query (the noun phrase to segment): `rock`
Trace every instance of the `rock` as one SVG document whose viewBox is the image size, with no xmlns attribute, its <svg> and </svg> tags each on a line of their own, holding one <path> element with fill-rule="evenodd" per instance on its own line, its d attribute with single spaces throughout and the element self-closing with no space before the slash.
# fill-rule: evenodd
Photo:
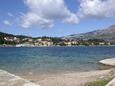
<svg viewBox="0 0 115 86">
<path fill-rule="evenodd" d="M 106 65 L 113 66 L 115 66 L 115 58 L 110 58 L 112 59 L 107 59 L 99 61 L 99 63 Z"/>
</svg>

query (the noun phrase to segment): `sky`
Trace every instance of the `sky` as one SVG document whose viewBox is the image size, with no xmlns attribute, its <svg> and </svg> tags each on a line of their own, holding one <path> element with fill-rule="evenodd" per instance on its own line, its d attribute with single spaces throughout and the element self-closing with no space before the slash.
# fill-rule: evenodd
<svg viewBox="0 0 115 86">
<path fill-rule="evenodd" d="M 0 0 L 0 32 L 4 32 L 19 35 L 24 35 L 36 37 L 41 36 L 48 36 L 59 37 L 74 34 L 83 33 L 99 29 L 103 29 L 108 27 L 111 25 L 115 24 L 115 0 Z"/>
</svg>

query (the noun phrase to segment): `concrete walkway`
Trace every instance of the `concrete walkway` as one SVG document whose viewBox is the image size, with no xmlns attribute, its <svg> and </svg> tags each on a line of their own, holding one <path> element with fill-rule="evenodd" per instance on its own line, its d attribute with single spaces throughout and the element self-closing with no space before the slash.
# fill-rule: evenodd
<svg viewBox="0 0 115 86">
<path fill-rule="evenodd" d="M 6 71 L 0 70 L 0 86 L 41 86 L 36 84 L 35 84 L 29 81 L 18 76 L 16 76 L 7 72 Z"/>
</svg>

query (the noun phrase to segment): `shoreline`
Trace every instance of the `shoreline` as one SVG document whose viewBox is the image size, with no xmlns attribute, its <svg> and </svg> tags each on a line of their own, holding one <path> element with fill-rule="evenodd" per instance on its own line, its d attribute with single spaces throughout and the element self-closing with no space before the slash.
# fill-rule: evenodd
<svg viewBox="0 0 115 86">
<path fill-rule="evenodd" d="M 113 78 L 115 77 L 115 69 L 110 67 L 111 68 L 104 70 L 106 69 L 94 70 L 88 71 L 82 72 L 84 71 L 78 72 L 71 72 L 58 74 L 54 74 L 41 76 L 24 76 L 24 75 L 21 77 L 25 78 L 30 81 L 41 85 L 42 86 L 84 86 L 86 83 L 95 81 L 104 80 L 110 78 L 112 78 L 113 80 L 108 83 L 107 86 L 111 86 L 110 85 L 108 85 L 112 83 L 114 79 Z M 108 65 L 106 66 L 110 66 L 112 65 Z M 104 62 L 106 60 L 105 58 Z M 107 65 L 105 64 L 104 64 L 105 66 Z M 100 61 L 99 62 L 100 64 Z"/>
<path fill-rule="evenodd" d="M 93 81 L 98 80 L 104 79 L 109 77 L 113 77 L 114 76 L 109 73 L 112 71 L 113 71 L 113 69 L 109 69 L 107 70 L 98 70 L 83 72 L 73 72 L 69 73 L 57 74 L 46 75 L 40 76 L 25 76 L 23 75 L 22 77 L 29 80 L 29 81 L 40 84 L 42 86 L 84 86 L 85 83 Z"/>
<path fill-rule="evenodd" d="M 72 72 L 62 73 L 52 74 L 54 73 L 50 74 L 38 75 L 33 75 L 30 71 L 30 74 L 18 75 L 17 77 L 17 74 L 12 74 L 6 71 L 2 70 L 0 70 L 0 86 L 83 86 L 87 83 L 90 82 L 102 80 L 106 79 L 111 78 L 113 79 L 112 82 L 110 80 L 110 84 L 113 83 L 115 81 L 113 78 L 115 77 L 115 68 L 109 68 L 111 69 L 107 69 L 105 70 L 103 69 L 99 70 L 95 70 L 83 72 Z M 110 59 L 109 60 L 110 64 L 111 62 L 111 60 L 113 61 L 113 59 Z M 108 59 L 106 60 L 107 59 L 101 61 L 105 61 L 108 62 Z M 109 86 L 111 85 L 106 85 Z M 10 85 L 9 84 L 10 82 Z"/>
<path fill-rule="evenodd" d="M 6 46 L 8 45 L 4 46 L 0 45 L 0 48 L 4 48 L 5 46 L 5 48 L 9 47 L 13 47 L 20 48 L 21 47 L 21 48 L 25 47 L 29 48 L 30 47 L 34 48 L 35 47 L 77 47 L 84 46 L 88 47 L 93 46 L 111 46 L 109 47 L 114 46 L 115 46 L 115 45 L 82 45 L 70 46 L 55 46 L 57 45 L 51 46 L 23 46 L 18 47 L 15 45 L 10 45 Z"/>
<path fill-rule="evenodd" d="M 26 74 L 22 75 L 14 74 L 9 73 L 10 72 L 5 71 L 7 75 L 8 74 L 10 78 L 11 75 L 13 75 L 14 78 L 18 75 L 19 78 L 20 76 L 21 80 L 25 80 L 31 82 L 29 83 L 34 83 L 39 85 L 38 86 L 83 86 L 88 82 L 92 82 L 98 80 L 106 79 L 107 78 L 111 78 L 112 76 L 112 79 L 115 75 L 115 69 L 110 68 L 112 69 L 94 70 L 88 71 L 82 72 L 84 71 L 80 72 L 72 72 L 62 73 L 54 74 L 50 74 L 40 75 L 42 76 L 38 75 L 32 75 L 31 72 L 28 76 L 28 74 L 24 75 Z M 1 81 L 2 77 L 0 75 L 0 83 L 2 83 Z M 37 86 L 37 85 L 26 85 L 29 86 Z M 3 81 L 7 84 L 9 83 L 7 82 Z M 14 81 L 10 83 L 15 83 L 15 81 Z M 15 86 L 16 85 L 12 85 L 10 86 Z M 20 85 L 18 86 L 22 86 L 24 85 Z M 3 85 L 3 86 L 7 86 L 5 85 Z M 11 85 L 7 85 L 8 86 L 9 86 Z M 3 69 L 2 71 L 4 71 Z M 24 86 L 26 86 L 25 84 Z M 3 77 L 3 74 L 2 75 Z"/>
<path fill-rule="evenodd" d="M 77 74 L 82 73 L 90 72 L 101 71 L 106 70 L 110 70 L 114 67 L 108 65 L 104 65 L 99 63 L 102 67 L 96 69 L 82 70 L 72 70 L 66 71 L 68 70 L 64 71 L 66 70 L 60 71 L 51 71 L 47 72 L 49 71 L 45 72 L 43 72 L 39 71 L 41 72 L 37 71 L 39 72 L 28 71 L 18 72 L 14 72 L 12 71 L 11 73 L 15 74 L 24 78 L 30 79 L 28 78 L 33 78 L 37 79 L 35 78 L 40 79 L 45 77 L 46 78 L 54 76 L 65 75 L 66 74 L 70 74 L 77 73 L 75 74 L 79 73 Z"/>
</svg>

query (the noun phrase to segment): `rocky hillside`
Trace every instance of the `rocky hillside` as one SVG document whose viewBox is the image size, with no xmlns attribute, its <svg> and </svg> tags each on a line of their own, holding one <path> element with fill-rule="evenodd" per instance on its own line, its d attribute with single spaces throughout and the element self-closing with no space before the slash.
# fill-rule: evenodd
<svg viewBox="0 0 115 86">
<path fill-rule="evenodd" d="M 97 30 L 90 32 L 79 34 L 75 34 L 64 37 L 64 38 L 68 38 L 71 39 L 69 38 L 74 39 L 80 38 L 83 39 L 101 39 L 113 42 L 115 42 L 115 25 L 113 25 L 109 27 L 102 30 Z"/>
</svg>

